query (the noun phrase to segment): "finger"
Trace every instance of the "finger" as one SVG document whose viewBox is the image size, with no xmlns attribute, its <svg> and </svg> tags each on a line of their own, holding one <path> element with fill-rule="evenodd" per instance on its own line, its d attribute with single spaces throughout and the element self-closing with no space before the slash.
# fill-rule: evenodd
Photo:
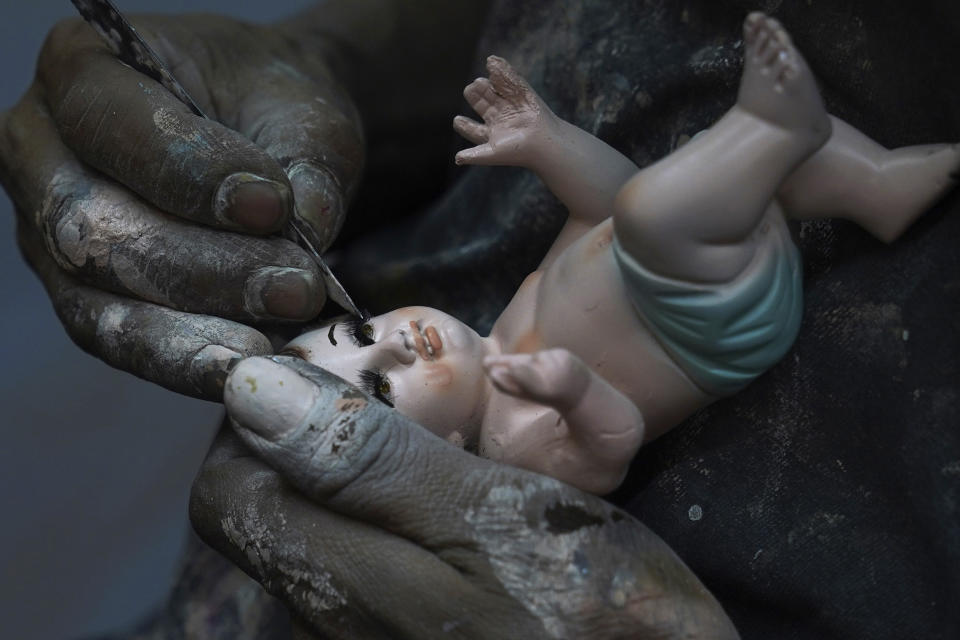
<svg viewBox="0 0 960 640">
<path fill-rule="evenodd" d="M 530 363 L 533 359 L 535 354 L 521 353 L 508 353 L 486 356 L 483 359 L 484 366 L 492 366 L 497 365 L 512 366 L 524 363 Z"/>
<path fill-rule="evenodd" d="M 459 151 L 455 156 L 455 164 L 460 165 L 491 165 L 496 163 L 495 150 L 491 144 L 487 143 Z"/>
<path fill-rule="evenodd" d="M 524 367 L 529 367 L 533 357 L 529 354 L 501 354 L 483 358 L 483 366 L 491 380 L 497 388 L 507 394 L 519 397 L 525 396 L 528 387 L 523 376 L 519 375 Z"/>
<path fill-rule="evenodd" d="M 158 83 L 119 61 L 99 40 L 93 30 L 79 20 L 62 23 L 52 31 L 38 61 L 38 75 L 62 139 L 82 161 L 123 184 L 163 211 L 221 228 L 266 234 L 280 229 L 292 209 L 293 199 L 288 179 L 274 160 L 242 135 L 217 122 L 197 116 Z"/>
<path fill-rule="evenodd" d="M 496 388 L 502 392 L 514 396 L 522 396 L 523 390 L 514 378 L 510 369 L 506 366 L 494 366 L 487 369 L 487 373 Z"/>
<path fill-rule="evenodd" d="M 488 142 L 489 132 L 488 127 L 469 118 L 459 115 L 454 117 L 453 127 L 456 132 L 474 144 L 478 145 Z"/>
<path fill-rule="evenodd" d="M 525 362 L 519 362 L 511 366 L 510 370 L 510 374 L 516 385 L 525 392 L 529 394 L 533 393 L 538 395 L 543 392 L 544 383 L 539 370 L 532 360 Z"/>
<path fill-rule="evenodd" d="M 290 242 L 279 238 L 259 238 L 201 227 L 161 213 L 120 186 L 84 168 L 62 143 L 34 88 L 12 111 L 0 141 L 0 171 L 14 187 L 10 190 L 19 210 L 31 213 L 29 222 L 42 232 L 48 250 L 62 268 L 99 287 L 183 311 L 250 320 L 308 320 L 316 315 L 325 299 L 320 274 L 310 257 Z"/>
<path fill-rule="evenodd" d="M 362 170 L 364 142 L 358 114 L 344 92 L 323 68 L 314 68 L 310 77 L 286 65 L 273 63 L 265 68 L 255 67 L 244 77 L 251 86 L 257 86 L 257 91 L 249 92 L 237 107 L 236 128 L 247 135 L 285 170 L 293 187 L 296 204 L 295 212 L 316 235 L 310 239 L 321 252 L 332 243 L 342 226 L 347 203 L 354 193 Z"/>
<path fill-rule="evenodd" d="M 57 314 L 70 336 L 77 345 L 111 365 L 182 394 L 218 401 L 222 398 L 224 382 L 231 364 L 242 357 L 273 352 L 270 343 L 262 334 L 249 327 L 218 318 L 181 313 L 150 304 L 132 300 L 84 286 L 64 273 L 48 256 L 39 237 L 29 225 L 18 224 L 18 239 L 25 257 L 40 277 L 52 300 Z"/>
<path fill-rule="evenodd" d="M 495 117 L 498 112 L 495 106 L 495 96 L 491 87 L 490 82 L 487 78 L 478 78 L 465 87 L 463 94 L 465 98 L 477 114 L 484 118 L 485 121 Z"/>
<path fill-rule="evenodd" d="M 486 630 L 499 628 L 506 618 L 536 632 L 527 615 L 508 609 L 509 597 L 493 588 L 482 591 L 469 583 L 466 577 L 419 546 L 381 529 L 345 517 L 309 502 L 264 462 L 254 457 L 227 428 L 218 435 L 192 489 L 190 514 L 194 527 L 207 543 L 219 550 L 265 586 L 268 591 L 287 602 L 310 625 L 331 639 L 445 637 L 455 627 L 458 637 L 481 637 Z M 470 616 L 464 616 L 464 603 L 469 603 Z"/>
<path fill-rule="evenodd" d="M 491 86 L 498 95 L 505 97 L 512 97 L 520 95 L 527 86 L 526 82 L 505 59 L 497 56 L 488 56 L 486 64 Z"/>
</svg>

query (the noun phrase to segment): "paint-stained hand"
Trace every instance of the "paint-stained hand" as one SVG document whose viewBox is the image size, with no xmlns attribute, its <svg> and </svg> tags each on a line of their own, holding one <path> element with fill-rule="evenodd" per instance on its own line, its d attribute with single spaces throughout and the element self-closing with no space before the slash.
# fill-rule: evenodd
<svg viewBox="0 0 960 640">
<path fill-rule="evenodd" d="M 734 638 L 738 636 L 718 604 L 671 550 L 642 524 L 607 503 L 550 478 L 478 458 L 452 446 L 339 379 L 297 358 L 248 358 L 236 366 L 227 381 L 225 400 L 235 429 L 222 431 L 195 483 L 191 499 L 191 518 L 200 535 L 283 600 L 323 638 Z"/>
<path fill-rule="evenodd" d="M 195 116 L 163 87 L 117 60 L 90 27 L 80 20 L 65 21 L 53 28 L 39 56 L 36 81 L 16 106 L 0 115 L 0 177 L 17 208 L 23 249 L 44 281 L 60 316 L 74 340 L 109 363 L 188 394 L 218 399 L 227 363 L 235 356 L 269 352 L 269 344 L 259 331 L 224 319 L 247 323 L 308 320 L 318 312 L 325 298 L 320 274 L 308 255 L 293 243 L 274 235 L 292 215 L 298 215 L 315 231 L 314 243 L 324 249 L 336 236 L 362 164 L 362 136 L 356 112 L 315 47 L 303 47 L 278 27 L 255 26 L 211 15 L 133 19 L 134 24 L 211 119 Z M 190 367 L 201 367 L 208 383 L 195 384 Z M 117 320 L 132 315 L 144 320 L 133 326 Z M 162 350 L 165 357 L 148 359 L 145 354 Z"/>
</svg>

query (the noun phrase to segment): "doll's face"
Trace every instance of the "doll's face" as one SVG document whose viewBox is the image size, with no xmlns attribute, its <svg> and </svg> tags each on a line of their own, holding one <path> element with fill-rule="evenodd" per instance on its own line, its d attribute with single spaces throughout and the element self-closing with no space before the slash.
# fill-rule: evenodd
<svg viewBox="0 0 960 640">
<path fill-rule="evenodd" d="M 488 384 L 481 362 L 488 349 L 488 341 L 452 316 L 428 307 L 406 307 L 362 322 L 358 320 L 339 321 L 302 335 L 289 343 L 281 352 L 301 357 L 359 386 L 442 437 L 447 437 L 454 432 L 479 425 Z"/>
</svg>

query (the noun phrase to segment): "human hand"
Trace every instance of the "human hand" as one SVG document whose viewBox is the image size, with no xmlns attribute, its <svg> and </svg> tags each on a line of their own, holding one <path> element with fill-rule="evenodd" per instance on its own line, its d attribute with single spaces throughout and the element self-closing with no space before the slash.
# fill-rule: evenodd
<svg viewBox="0 0 960 640">
<path fill-rule="evenodd" d="M 505 354 L 485 357 L 483 363 L 485 371 L 497 389 L 510 395 L 540 403 L 563 411 L 576 406 L 585 393 L 590 382 L 591 372 L 582 360 L 567 349 L 556 348 L 532 353 Z"/>
<path fill-rule="evenodd" d="M 191 519 L 200 536 L 286 602 L 300 619 L 328 638 L 586 638 L 734 638 L 737 634 L 715 600 L 662 541 L 632 517 L 599 499 L 544 476 L 476 457 L 450 445 L 331 374 L 293 357 L 244 359 L 226 381 L 225 402 L 242 442 L 230 431 L 221 432 L 199 474 L 191 496 Z"/>
<path fill-rule="evenodd" d="M 489 78 L 478 78 L 464 89 L 464 96 L 473 109 L 483 119 L 483 124 L 463 116 L 456 116 L 453 123 L 454 129 L 461 135 L 477 146 L 458 152 L 455 157 L 456 164 L 500 165 L 526 166 L 533 160 L 544 137 L 550 136 L 557 124 L 557 118 L 526 81 L 507 61 L 496 56 L 491 56 L 486 60 Z"/>
<path fill-rule="evenodd" d="M 271 352 L 268 339 L 243 323 L 307 320 L 317 314 L 325 298 L 320 274 L 309 256 L 290 241 L 271 236 L 296 212 L 315 233 L 314 241 L 322 250 L 336 235 L 362 163 L 362 138 L 355 110 L 320 58 L 275 28 L 247 24 L 216 16 L 175 16 L 134 19 L 133 23 L 212 120 L 197 117 L 161 86 L 118 61 L 89 26 L 78 20 L 65 21 L 53 28 L 39 56 L 36 81 L 14 108 L 0 115 L 0 178 L 17 208 L 21 248 L 46 285 L 58 314 L 75 342 L 111 364 L 185 394 L 219 399 L 228 363 L 238 356 Z"/>
</svg>

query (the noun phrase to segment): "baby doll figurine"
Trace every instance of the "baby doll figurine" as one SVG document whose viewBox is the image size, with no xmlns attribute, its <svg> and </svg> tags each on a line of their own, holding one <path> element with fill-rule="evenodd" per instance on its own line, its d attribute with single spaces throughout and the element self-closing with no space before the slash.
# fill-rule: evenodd
<svg viewBox="0 0 960 640">
<path fill-rule="evenodd" d="M 483 123 L 457 116 L 453 128 L 477 146 L 457 153 L 457 164 L 517 165 L 534 171 L 569 209 L 569 218 L 537 270 L 527 277 L 486 338 L 441 311 L 423 307 L 403 308 L 374 318 L 336 322 L 296 338 L 285 349 L 356 384 L 453 444 L 476 447 L 479 454 L 549 475 L 600 495 L 617 487 L 639 445 L 664 433 L 696 410 L 747 385 L 786 354 L 798 332 L 802 309 L 801 264 L 785 220 L 833 216 L 853 220 L 884 241 L 891 241 L 954 183 L 960 160 L 959 145 L 928 145 L 889 151 L 826 112 L 808 66 L 778 21 L 755 12 L 744 23 L 745 61 L 737 102 L 716 124 L 662 160 L 642 170 L 608 145 L 556 116 L 522 78 L 501 58 L 488 59 L 489 76 L 467 85 L 464 94 Z"/>
</svg>

